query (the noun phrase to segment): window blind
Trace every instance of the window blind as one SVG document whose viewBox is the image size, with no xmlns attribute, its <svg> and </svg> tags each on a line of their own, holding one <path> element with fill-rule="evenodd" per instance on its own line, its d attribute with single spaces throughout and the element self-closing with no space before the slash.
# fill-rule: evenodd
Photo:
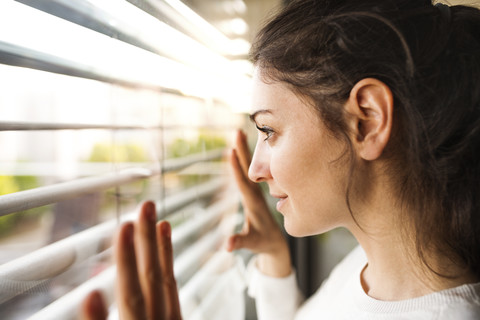
<svg viewBox="0 0 480 320">
<path fill-rule="evenodd" d="M 235 49 L 232 42 L 179 1 L 37 0 L 6 1 L 0 2 L 0 144 L 0 314 L 1 319 L 76 319 L 78 306 L 87 292 L 100 287 L 112 303 L 115 266 L 111 265 L 111 238 L 120 222 L 135 219 L 137 205 L 146 199 L 156 201 L 158 219 L 168 219 L 173 227 L 172 238 L 175 254 L 175 269 L 184 319 L 225 319 L 225 310 L 242 320 L 243 285 L 239 258 L 220 249 L 223 241 L 241 222 L 237 193 L 231 184 L 223 156 L 231 141 L 235 130 L 243 125 L 245 117 L 234 111 L 247 100 L 249 70 L 242 70 L 230 59 Z"/>
</svg>

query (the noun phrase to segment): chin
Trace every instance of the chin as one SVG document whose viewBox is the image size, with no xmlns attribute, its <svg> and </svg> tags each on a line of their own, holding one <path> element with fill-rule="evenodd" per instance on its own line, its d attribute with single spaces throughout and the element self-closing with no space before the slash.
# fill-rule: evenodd
<svg viewBox="0 0 480 320">
<path fill-rule="evenodd" d="M 303 228 L 294 224 L 288 223 L 285 219 L 284 224 L 285 231 L 291 236 L 294 237 L 304 237 L 313 235 L 317 234 L 317 233 L 307 230 L 304 229 L 305 226 L 303 226 Z"/>
<path fill-rule="evenodd" d="M 285 230 L 290 236 L 295 237 L 304 237 L 317 235 L 330 231 L 336 227 L 334 226 L 330 226 L 322 228 L 318 228 L 313 229 L 311 224 L 307 225 L 303 224 L 304 225 L 298 225 L 300 224 L 293 223 L 286 218 L 284 218 L 284 226 Z"/>
</svg>

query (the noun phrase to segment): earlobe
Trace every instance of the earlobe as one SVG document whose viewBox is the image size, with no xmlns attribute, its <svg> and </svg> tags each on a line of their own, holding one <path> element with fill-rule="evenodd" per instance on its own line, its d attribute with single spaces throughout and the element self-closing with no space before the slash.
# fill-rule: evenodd
<svg viewBox="0 0 480 320">
<path fill-rule="evenodd" d="M 351 137 L 352 143 L 359 156 L 365 160 L 374 160 L 380 157 L 390 138 L 393 120 L 393 96 L 389 87 L 379 80 L 372 78 L 367 78 L 358 82 L 352 89 L 348 100 L 345 106 L 349 119 L 350 129 L 352 133 Z"/>
</svg>

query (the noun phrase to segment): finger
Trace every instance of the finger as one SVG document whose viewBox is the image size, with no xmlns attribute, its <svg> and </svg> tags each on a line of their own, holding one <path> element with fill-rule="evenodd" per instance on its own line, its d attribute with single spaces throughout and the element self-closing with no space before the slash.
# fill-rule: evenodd
<svg viewBox="0 0 480 320">
<path fill-rule="evenodd" d="M 160 283 L 160 268 L 158 256 L 158 252 L 156 242 L 156 231 L 155 227 L 156 221 L 156 212 L 154 202 L 145 202 L 141 208 L 138 221 L 136 225 L 136 233 L 135 250 L 137 254 L 138 275 L 145 302 L 146 311 L 149 319 L 159 319 L 164 308 Z"/>
<path fill-rule="evenodd" d="M 88 294 L 82 304 L 81 311 L 81 320 L 103 320 L 107 319 L 108 314 L 106 306 L 102 295 L 99 291 L 95 290 Z"/>
<path fill-rule="evenodd" d="M 236 150 L 234 149 L 231 154 L 230 158 L 230 162 L 233 169 L 234 177 L 238 187 L 240 190 L 242 198 L 242 202 L 245 208 L 246 217 L 250 217 L 252 223 L 256 225 L 260 222 L 260 218 L 255 214 L 251 214 L 253 211 L 258 212 L 263 211 L 268 212 L 268 208 L 267 208 L 259 185 L 252 182 L 245 176 L 240 167 L 240 163 L 236 154 Z"/>
<path fill-rule="evenodd" d="M 251 181 L 248 177 L 248 173 L 246 174 L 241 167 L 241 165 L 238 154 L 237 150 L 233 149 L 231 152 L 229 161 L 233 171 L 235 179 L 243 197 L 248 201 L 255 201 L 253 202 L 259 201 L 259 198 L 264 199 L 260 188 L 258 184 Z"/>
<path fill-rule="evenodd" d="M 116 289 L 118 308 L 122 320 L 139 319 L 146 319 L 145 306 L 139 281 L 138 276 L 135 253 L 133 238 L 134 236 L 134 225 L 131 223 L 127 223 L 120 227 L 117 238 L 115 254 L 117 267 L 117 276 Z"/>
<path fill-rule="evenodd" d="M 233 170 L 234 176 L 238 186 L 239 187 L 242 194 L 250 192 L 251 184 L 251 182 L 245 174 L 245 173 L 242 168 L 241 165 L 238 155 L 238 151 L 234 148 L 231 152 L 230 157 L 230 164 Z"/>
<path fill-rule="evenodd" d="M 235 147 L 238 153 L 239 162 L 240 162 L 243 173 L 247 176 L 248 176 L 248 172 L 251 161 L 251 157 L 247 142 L 247 138 L 244 132 L 240 130 L 237 133 Z"/>
<path fill-rule="evenodd" d="M 235 148 L 233 149 L 230 156 L 230 163 L 232 167 L 235 180 L 237 185 L 241 192 L 242 200 L 245 210 L 246 215 L 250 217 L 251 221 L 255 226 L 260 222 L 259 218 L 260 219 L 266 218 L 264 216 L 270 217 L 269 210 L 262 192 L 259 185 L 249 180 L 249 178 L 245 176 L 240 167 L 239 159 L 238 159 Z M 261 213 L 260 215 L 256 214 L 250 214 L 254 212 Z"/>
<path fill-rule="evenodd" d="M 169 319 L 174 320 L 181 319 L 181 315 L 176 282 L 174 275 L 173 262 L 173 252 L 171 238 L 171 228 L 168 222 L 162 221 L 157 224 L 157 234 L 158 254 L 160 259 L 161 275 L 164 301 L 165 305 L 165 319 Z"/>
</svg>

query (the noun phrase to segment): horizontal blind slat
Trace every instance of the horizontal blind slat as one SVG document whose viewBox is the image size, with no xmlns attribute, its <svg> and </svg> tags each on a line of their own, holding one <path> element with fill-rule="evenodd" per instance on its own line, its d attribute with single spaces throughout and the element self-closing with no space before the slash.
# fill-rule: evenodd
<svg viewBox="0 0 480 320">
<path fill-rule="evenodd" d="M 157 19 L 127 1 L 117 2 L 113 4 L 100 0 L 88 3 L 83 0 L 16 0 L 27 5 L 62 18 L 98 32 L 146 50 L 195 67 L 208 68 L 207 66 L 199 66 L 197 60 L 192 55 L 180 52 L 173 47 L 164 45 L 174 38 L 179 42 L 186 43 L 197 52 L 207 56 L 212 60 L 219 59 L 226 64 L 228 60 L 221 55 L 206 48 L 207 45 L 225 49 L 230 45 L 231 40 L 224 36 L 219 36 L 204 43 L 200 43 L 192 38 L 207 40 L 200 28 L 195 28 L 187 18 L 182 16 L 165 3 L 152 1 L 150 9 L 155 11 L 155 15 L 168 20 L 170 23 Z M 143 27 L 136 22 L 148 23 L 148 28 Z M 182 32 L 171 26 L 173 25 L 181 27 Z M 128 20 L 134 16 L 138 21 Z M 218 30 L 213 29 L 219 34 Z"/>
<path fill-rule="evenodd" d="M 197 31 L 183 16 L 184 30 L 188 36 L 157 20 L 154 29 L 133 19 L 130 13 L 122 15 L 120 11 L 107 9 L 114 3 L 109 0 L 17 0 L 18 11 L 1 10 L 8 5 L 0 3 L 0 63 L 36 69 L 139 89 L 148 88 L 161 94 L 168 92 L 204 99 L 210 104 L 220 102 L 230 104 L 243 94 L 235 95 L 225 89 L 241 82 L 233 78 L 244 77 L 246 73 L 233 68 L 231 62 L 219 53 L 226 54 L 221 45 L 212 51 L 212 43 L 203 42 L 207 47 L 189 37 Z M 10 286 L 0 291 L 0 304 L 47 281 L 78 263 L 86 263 L 108 237 L 112 235 L 119 221 L 112 220 L 100 224 L 0 266 L 0 288 L 2 282 Z M 54 203 L 86 193 L 107 189 L 138 180 L 146 179 L 169 172 L 189 168 L 179 173 L 180 181 L 184 174 L 201 174 L 195 163 L 219 159 L 224 154 L 224 149 L 216 149 L 175 159 L 157 160 L 154 166 L 142 168 L 138 163 L 133 168 L 99 176 L 93 176 L 7 195 L 0 196 L 0 216 Z M 171 234 L 175 247 L 190 240 L 190 250 L 180 253 L 176 267 L 181 282 L 191 278 L 193 266 L 195 273 L 210 256 L 225 235 L 225 224 L 230 233 L 234 224 L 233 219 L 228 223 L 224 220 L 218 225 L 224 211 L 238 204 L 238 193 L 233 192 L 203 210 L 201 218 L 188 220 Z M 114 279 L 114 268 L 109 268 L 98 276 L 86 282 L 34 315 L 31 319 L 60 318 L 76 318 L 76 310 L 86 292 L 99 285 L 111 293 Z M 218 165 L 219 170 L 202 171 L 207 175 L 223 176 L 156 201 L 158 218 L 162 218 L 192 203 L 196 205 L 203 203 L 202 198 L 216 196 L 225 184 L 225 176 Z M 178 125 L 149 127 L 122 125 L 99 125 L 75 123 L 58 124 L 53 123 L 0 122 L 0 131 L 83 130 L 159 130 L 178 129 Z M 50 21 L 58 23 L 61 10 L 71 17 L 61 17 L 70 22 L 60 21 L 58 26 L 63 25 L 67 31 L 60 27 L 49 29 Z M 164 27 L 169 28 L 178 36 L 167 42 L 169 32 L 157 32 Z M 42 6 L 50 6 L 55 17 L 35 9 Z M 125 8 L 141 1 L 116 1 L 121 7 Z M 189 42 L 199 50 L 186 49 L 179 40 Z M 73 54 L 55 47 L 55 43 L 61 43 L 63 47 L 80 54 Z M 137 212 L 122 216 L 121 220 L 134 220 Z M 233 130 L 231 127 L 219 125 L 207 129 Z M 20 32 L 23 41 L 16 41 L 15 31 L 20 29 L 26 33 Z M 192 243 L 200 231 L 206 233 L 197 243 Z M 147 0 L 154 7 L 158 9 L 159 2 Z M 169 7 L 173 8 L 169 1 L 162 3 L 164 9 Z M 20 19 L 7 20 L 9 15 Z M 25 26 L 24 20 L 32 22 Z M 207 126 L 189 127 L 195 129 Z M 149 15 L 143 11 L 145 19 Z"/>
<path fill-rule="evenodd" d="M 221 158 L 224 149 L 217 149 L 187 156 L 183 158 L 169 159 L 164 162 L 161 169 L 135 168 L 127 169 L 99 176 L 83 178 L 57 184 L 0 196 L 0 216 L 22 211 L 54 203 L 83 194 L 103 190 L 138 180 L 150 178 L 159 174 L 179 170 L 185 168 L 195 163 Z"/>
<path fill-rule="evenodd" d="M 181 286 L 187 282 L 209 258 L 217 249 L 219 249 L 222 243 L 228 235 L 232 233 L 236 224 L 237 218 L 235 215 L 231 215 L 222 220 L 220 225 L 212 231 L 208 230 L 202 238 L 193 243 L 185 250 L 181 254 L 175 258 L 174 268 L 176 280 Z M 234 203 L 238 203 L 238 199 L 234 198 Z"/>
<path fill-rule="evenodd" d="M 115 229 L 118 224 L 116 220 L 110 220 L 105 222 L 37 250 L 29 254 L 6 263 L 0 266 L 0 286 L 6 289 L 0 291 L 0 304 L 48 280 L 48 279 L 61 273 L 74 264 L 82 261 L 88 258 L 98 247 L 105 239 L 109 239 L 113 234 Z M 157 217 L 163 217 L 203 197 L 216 193 L 223 185 L 222 179 L 217 179 L 183 191 L 156 203 L 157 213 Z M 121 221 L 131 221 L 136 219 L 137 211 L 121 216 Z"/>
<path fill-rule="evenodd" d="M 80 63 L 57 56 L 3 41 L 0 38 L 0 63 L 14 66 L 30 68 L 71 76 L 94 80 L 135 88 L 139 87 L 156 90 L 162 90 L 166 92 L 171 92 L 177 94 L 182 94 L 180 90 L 174 88 L 170 88 L 166 85 L 124 75 L 116 74 L 112 73 L 107 70 L 98 69 L 94 66 Z"/>
<path fill-rule="evenodd" d="M 5 121 L 0 121 L 0 131 L 41 131 L 46 130 L 50 131 L 57 130 L 88 130 L 92 129 L 111 130 L 158 130 L 163 128 L 159 126 L 157 127 L 144 127 L 140 126 L 118 125 L 96 124 L 67 123 L 51 123 L 29 122 Z"/>
<path fill-rule="evenodd" d="M 72 181 L 60 183 L 53 185 L 41 187 L 0 196 L 0 216 L 30 209 L 54 203 L 86 193 L 108 189 L 125 183 L 148 178 L 160 173 L 159 170 L 157 171 L 144 168 L 125 169 L 121 172 L 107 174 L 100 176 L 83 178 Z"/>
<path fill-rule="evenodd" d="M 9 2 L 0 4 L 0 28 L 14 30 L 18 33 L 0 33 L 0 63 L 32 68 L 132 87 L 138 87 L 182 93 L 197 97 L 210 98 L 226 101 L 231 100 L 231 96 L 240 93 L 240 89 L 230 92 L 227 88 L 235 84 L 244 86 L 248 78 L 244 73 L 240 73 L 225 57 L 214 53 L 194 40 L 165 25 L 169 29 L 164 32 L 157 31 L 149 36 L 149 41 L 155 41 L 158 48 L 166 49 L 175 48 L 169 55 L 161 55 L 79 26 L 25 5 Z M 37 28 L 25 33 L 25 23 L 8 18 L 12 15 L 23 15 L 28 19 L 33 19 Z M 175 61 L 165 56 L 183 56 L 182 60 L 191 59 L 189 63 Z M 92 55 L 92 50 L 86 50 L 86 46 L 94 46 L 100 54 Z M 151 28 L 145 26 L 136 36 L 140 37 Z M 163 41 L 158 41 L 159 35 L 168 35 Z M 165 43 L 177 43 L 173 46 L 165 46 Z M 161 22 L 146 14 L 146 18 L 150 17 L 158 23 Z M 58 33 L 59 29 L 65 29 L 64 33 Z M 86 57 L 78 54 L 84 52 Z M 64 44 L 60 49 L 59 42 Z"/>
<path fill-rule="evenodd" d="M 218 288 L 212 281 L 213 277 L 217 278 L 229 269 L 228 273 L 221 277 L 222 281 L 221 286 L 229 285 L 225 276 L 230 277 L 236 275 L 235 282 L 240 282 L 239 277 L 242 277 L 241 271 L 237 270 L 239 262 L 232 253 L 219 251 L 213 254 L 197 271 L 192 279 L 179 289 L 179 297 L 183 312 L 185 312 L 184 317 L 196 312 L 196 308 L 200 307 L 205 308 L 205 303 L 198 304 L 199 300 L 205 295 L 210 297 L 209 302 L 209 306 L 211 303 L 210 299 L 215 298 L 212 294 L 218 293 Z M 77 319 L 78 309 L 86 295 L 94 289 L 100 289 L 105 296 L 108 304 L 113 303 L 113 292 L 116 273 L 116 268 L 112 266 L 97 275 L 28 318 L 29 320 L 58 319 Z M 212 292 L 212 287 L 215 292 Z"/>
<path fill-rule="evenodd" d="M 232 126 L 215 124 L 203 125 L 188 125 L 188 127 L 184 125 L 168 125 L 150 126 L 128 125 L 91 124 L 83 123 L 52 123 L 11 121 L 0 121 L 0 131 L 44 131 L 67 130 L 177 130 L 181 129 L 196 130 L 206 129 L 211 130 L 222 130 L 227 131 L 238 130 Z"/>
<path fill-rule="evenodd" d="M 236 196 L 231 196 L 217 202 L 199 214 L 197 214 L 175 229 L 175 233 L 172 237 L 172 245 L 175 253 L 179 248 L 179 246 L 185 242 L 188 242 L 190 237 L 195 234 L 200 233 L 206 233 L 211 229 L 219 226 L 216 225 L 221 218 L 222 214 L 230 209 L 238 207 L 238 200 Z"/>
<path fill-rule="evenodd" d="M 105 299 L 106 297 L 106 303 L 111 304 L 114 299 L 113 293 L 114 289 L 114 283 L 116 275 L 116 267 L 112 266 L 102 272 L 96 276 L 83 283 L 73 290 L 50 304 L 41 310 L 29 317 L 28 320 L 34 320 L 57 319 L 67 320 L 71 319 L 73 320 L 78 319 L 79 309 L 83 300 L 87 294 L 95 289 L 101 290 Z"/>
<path fill-rule="evenodd" d="M 225 151 L 222 147 L 221 149 L 215 149 L 203 152 L 192 154 L 181 158 L 167 159 L 163 162 L 162 167 L 162 172 L 167 172 L 176 171 L 187 167 L 192 164 L 200 162 L 213 160 L 218 159 L 222 157 Z"/>
</svg>

